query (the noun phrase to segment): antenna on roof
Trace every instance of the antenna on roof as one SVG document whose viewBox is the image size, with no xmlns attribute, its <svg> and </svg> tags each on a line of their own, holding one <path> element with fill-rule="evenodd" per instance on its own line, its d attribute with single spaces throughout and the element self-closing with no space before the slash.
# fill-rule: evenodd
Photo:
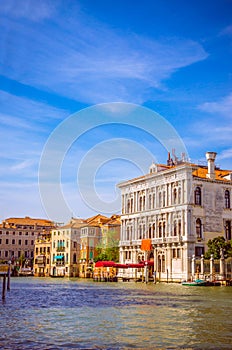
<svg viewBox="0 0 232 350">
<path fill-rule="evenodd" d="M 168 152 L 168 156 L 167 163 L 168 166 L 173 166 L 174 164 L 173 160 L 170 155 L 170 152 Z"/>
</svg>

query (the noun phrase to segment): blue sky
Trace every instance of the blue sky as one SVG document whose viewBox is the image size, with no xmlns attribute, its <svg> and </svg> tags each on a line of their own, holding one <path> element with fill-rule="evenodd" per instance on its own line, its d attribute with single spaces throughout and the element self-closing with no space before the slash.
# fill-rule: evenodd
<svg viewBox="0 0 232 350">
<path fill-rule="evenodd" d="M 85 108 L 104 103 L 120 102 L 137 104 L 158 113 L 175 128 L 186 146 L 188 154 L 192 161 L 204 161 L 207 150 L 218 152 L 216 163 L 226 169 L 232 169 L 232 119 L 231 115 L 232 105 L 232 0 L 213 1 L 151 0 L 135 1 L 129 0 L 61 1 L 10 0 L 0 3 L 0 153 L 1 158 L 0 219 L 13 216 L 49 217 L 41 200 L 38 179 L 39 165 L 45 144 L 56 128 L 71 115 Z M 94 208 L 85 203 L 79 191 L 78 170 L 83 159 L 90 153 L 100 160 L 105 149 L 97 146 L 103 142 L 107 148 L 107 161 L 94 170 L 96 174 L 94 184 L 96 191 L 103 200 L 110 202 L 116 197 L 115 184 L 122 180 L 141 175 L 142 171 L 136 163 L 133 152 L 134 142 L 138 144 L 138 163 L 143 155 L 142 146 L 151 154 L 151 158 L 158 162 L 166 162 L 167 150 L 150 135 L 146 133 L 146 116 L 143 116 L 144 130 L 139 130 L 135 127 L 122 125 L 99 125 L 85 133 L 69 147 L 63 159 L 61 173 L 61 184 L 63 195 L 69 206 L 71 215 L 85 217 L 99 213 L 99 207 Z M 110 159 L 110 147 L 107 142 L 118 138 L 128 140 L 130 151 L 125 159 L 122 146 L 120 157 Z M 52 220 L 66 221 L 61 211 Z M 116 143 L 117 150 L 121 148 Z"/>
</svg>

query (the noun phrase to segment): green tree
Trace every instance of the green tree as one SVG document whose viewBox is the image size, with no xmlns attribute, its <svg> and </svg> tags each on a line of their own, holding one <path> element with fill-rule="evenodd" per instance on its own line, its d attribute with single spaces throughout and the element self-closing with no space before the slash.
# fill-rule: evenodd
<svg viewBox="0 0 232 350">
<path fill-rule="evenodd" d="M 103 236 L 100 242 L 96 247 L 97 251 L 98 254 L 94 260 L 95 262 L 100 261 L 113 261 L 118 262 L 119 260 L 119 240 L 117 237 L 117 232 L 115 231 L 109 230 L 106 232 L 104 232 Z"/>
<path fill-rule="evenodd" d="M 221 249 L 223 250 L 225 258 L 226 257 L 232 257 L 232 241 L 226 241 L 224 237 L 222 236 L 218 236 L 213 239 L 208 241 L 207 246 L 208 246 L 208 250 L 205 254 L 205 258 L 208 259 L 210 258 L 211 254 L 213 254 L 214 259 L 220 259 L 221 253 Z"/>
<path fill-rule="evenodd" d="M 19 265 L 20 267 L 24 267 L 25 261 L 26 260 L 25 257 L 24 253 L 21 253 L 20 257 L 18 259 Z"/>
</svg>

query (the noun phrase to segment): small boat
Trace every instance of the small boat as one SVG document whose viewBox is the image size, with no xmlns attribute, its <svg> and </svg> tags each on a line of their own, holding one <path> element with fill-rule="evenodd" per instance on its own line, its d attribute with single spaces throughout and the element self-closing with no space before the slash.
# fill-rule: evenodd
<svg viewBox="0 0 232 350">
<path fill-rule="evenodd" d="M 66 276 L 62 275 L 50 275 L 52 274 L 48 275 L 52 278 L 63 278 Z"/>
<path fill-rule="evenodd" d="M 30 268 L 20 268 L 18 272 L 18 276 L 22 277 L 33 276 L 34 276 L 34 273 L 32 269 Z"/>
<path fill-rule="evenodd" d="M 192 281 L 186 281 L 182 282 L 182 285 L 187 286 L 205 286 L 207 285 L 207 281 L 199 279 Z"/>
</svg>

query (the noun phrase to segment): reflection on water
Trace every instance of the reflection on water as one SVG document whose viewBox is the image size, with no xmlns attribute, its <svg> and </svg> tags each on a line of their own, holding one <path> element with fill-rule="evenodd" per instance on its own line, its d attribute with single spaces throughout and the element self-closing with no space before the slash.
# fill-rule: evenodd
<svg viewBox="0 0 232 350">
<path fill-rule="evenodd" d="M 169 284 L 117 283 L 98 283 L 77 279 L 62 279 L 12 278 L 11 283 L 11 291 L 7 293 L 5 302 L 0 305 L 0 349 L 123 349 L 131 348 L 144 349 L 164 348 L 175 349 L 230 349 L 232 344 L 232 319 L 231 315 L 232 307 L 232 287 L 186 287 L 176 284 Z"/>
</svg>

